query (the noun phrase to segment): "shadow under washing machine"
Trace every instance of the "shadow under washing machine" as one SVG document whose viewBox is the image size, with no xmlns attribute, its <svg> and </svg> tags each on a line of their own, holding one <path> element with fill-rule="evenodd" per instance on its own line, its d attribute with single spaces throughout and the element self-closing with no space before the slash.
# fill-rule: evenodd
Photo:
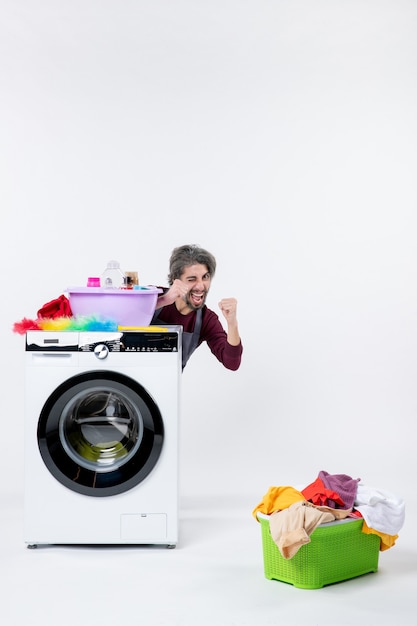
<svg viewBox="0 0 417 626">
<path fill-rule="evenodd" d="M 178 430 L 180 395 L 182 326 L 168 326 L 161 328 L 115 332 L 28 331 L 26 335 L 25 388 L 25 500 L 24 527 L 25 541 L 29 547 L 45 544 L 109 544 L 166 545 L 174 548 L 178 540 Z"/>
</svg>

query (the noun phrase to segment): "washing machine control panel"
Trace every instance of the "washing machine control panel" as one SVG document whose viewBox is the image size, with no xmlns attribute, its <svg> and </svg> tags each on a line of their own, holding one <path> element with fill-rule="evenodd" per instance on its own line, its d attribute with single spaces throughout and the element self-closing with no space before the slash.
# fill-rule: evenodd
<svg viewBox="0 0 417 626">
<path fill-rule="evenodd" d="M 79 351 L 93 351 L 99 360 L 106 358 L 110 352 L 177 352 L 178 348 L 179 334 L 176 332 L 127 332 L 119 333 L 119 337 L 113 338 L 103 341 L 98 337 L 85 337 L 85 341 L 79 345 Z"/>
<path fill-rule="evenodd" d="M 131 332 L 124 333 L 120 341 L 121 349 L 125 352 L 178 352 L 179 346 L 179 332 L 147 332 L 139 333 Z"/>
<path fill-rule="evenodd" d="M 141 352 L 160 352 L 165 353 L 178 352 L 181 339 L 182 327 L 171 327 L 179 330 L 172 330 L 168 327 L 163 331 L 140 331 L 100 332 L 64 332 L 38 331 L 28 331 L 26 338 L 26 351 L 59 352 L 93 352 L 98 359 L 104 359 L 112 352 L 134 353 Z"/>
</svg>

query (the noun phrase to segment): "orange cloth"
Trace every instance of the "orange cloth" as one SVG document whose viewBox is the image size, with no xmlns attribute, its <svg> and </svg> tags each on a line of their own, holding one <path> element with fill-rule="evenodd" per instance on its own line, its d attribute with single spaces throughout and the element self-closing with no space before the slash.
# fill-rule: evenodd
<svg viewBox="0 0 417 626">
<path fill-rule="evenodd" d="M 374 534 L 380 537 L 381 542 L 380 543 L 380 551 L 384 551 L 390 548 L 395 545 L 396 540 L 398 539 L 398 535 L 389 535 L 385 533 L 380 532 L 367 526 L 365 520 L 363 520 L 362 532 L 366 534 Z"/>
<path fill-rule="evenodd" d="M 255 508 L 252 513 L 256 520 L 258 512 L 268 515 L 276 511 L 282 510 L 287 508 L 296 502 L 302 501 L 306 501 L 306 499 L 301 492 L 290 486 L 278 486 L 274 487 L 270 487 L 266 494 L 264 495 L 262 500 Z"/>
</svg>

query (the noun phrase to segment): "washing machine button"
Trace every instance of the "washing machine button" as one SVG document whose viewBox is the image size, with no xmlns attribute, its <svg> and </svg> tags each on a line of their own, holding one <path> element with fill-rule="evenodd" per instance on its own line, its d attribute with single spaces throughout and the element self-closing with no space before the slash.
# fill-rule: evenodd
<svg viewBox="0 0 417 626">
<path fill-rule="evenodd" d="M 97 358 L 101 360 L 106 359 L 109 353 L 109 348 L 104 344 L 98 344 L 94 349 L 94 353 Z"/>
</svg>

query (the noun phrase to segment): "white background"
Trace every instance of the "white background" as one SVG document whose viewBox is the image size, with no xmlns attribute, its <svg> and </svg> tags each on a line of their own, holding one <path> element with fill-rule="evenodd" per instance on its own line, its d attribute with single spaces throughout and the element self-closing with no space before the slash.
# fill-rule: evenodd
<svg viewBox="0 0 417 626">
<path fill-rule="evenodd" d="M 360 477 L 365 484 L 390 490 L 406 498 L 416 484 L 415 436 L 417 363 L 416 169 L 417 165 L 417 4 L 412 0 L 88 0 L 0 0 L 0 181 L 2 217 L 1 272 L 2 448 L 0 458 L 3 492 L 22 493 L 24 338 L 13 332 L 13 324 L 25 317 L 34 318 L 40 306 L 60 295 L 68 285 L 84 285 L 88 276 L 100 275 L 109 259 L 118 259 L 125 270 L 138 270 L 141 284 L 166 284 L 170 251 L 182 243 L 197 243 L 213 252 L 219 263 L 207 304 L 215 310 L 221 297 L 236 296 L 244 354 L 239 372 L 227 372 L 203 346 L 194 354 L 182 376 L 181 456 L 181 493 L 230 497 L 242 493 L 254 507 L 270 485 L 296 484 L 314 479 L 320 470 Z"/>
</svg>

